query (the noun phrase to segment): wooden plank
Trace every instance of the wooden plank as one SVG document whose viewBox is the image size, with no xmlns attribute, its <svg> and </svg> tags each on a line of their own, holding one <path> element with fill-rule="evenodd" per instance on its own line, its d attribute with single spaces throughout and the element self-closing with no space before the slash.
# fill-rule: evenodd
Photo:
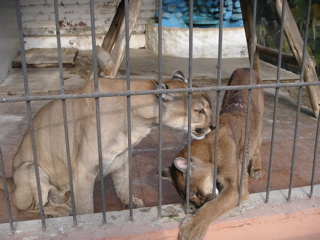
<svg viewBox="0 0 320 240">
<path fill-rule="evenodd" d="M 57 67 L 59 66 L 58 59 L 58 52 L 57 48 L 47 48 L 39 49 L 41 48 L 38 48 L 34 49 L 30 49 L 25 52 L 26 59 L 26 63 L 28 68 L 40 68 L 53 67 Z M 75 65 L 75 59 L 78 52 L 78 48 L 62 48 L 62 59 L 63 67 L 74 67 Z M 22 66 L 21 60 L 21 56 L 19 55 L 12 63 L 12 67 L 14 67 L 18 68 Z"/>
<path fill-rule="evenodd" d="M 41 65 L 42 62 L 46 55 L 46 53 L 45 52 L 40 50 L 39 48 L 38 51 L 33 54 L 32 57 L 29 58 L 27 62 L 27 65 Z"/>
<path fill-rule="evenodd" d="M 46 52 L 45 57 L 42 61 L 42 64 L 51 64 L 58 63 L 58 54 L 56 53 L 47 53 Z"/>
<path fill-rule="evenodd" d="M 303 51 L 303 47 L 304 43 L 299 30 L 293 17 L 288 4 L 286 1 L 285 6 L 285 13 L 286 11 L 284 22 L 284 31 L 288 39 L 288 41 L 300 67 L 301 67 L 302 63 Z M 317 119 L 319 115 L 320 95 L 320 86 L 309 86 L 307 88 L 311 105 L 313 110 L 314 115 Z M 305 56 L 304 77 L 304 82 L 313 82 L 318 81 L 318 79 L 313 62 L 306 50 Z M 275 3 L 277 15 L 281 18 L 282 8 L 282 0 L 276 0 Z"/>
<path fill-rule="evenodd" d="M 279 51 L 276 49 L 271 48 L 263 46 L 259 44 L 257 44 L 256 47 L 256 51 L 259 51 L 257 52 L 262 53 L 275 58 L 278 58 L 279 54 Z M 294 55 L 282 53 L 282 61 L 289 63 L 289 64 L 298 65 L 298 63 Z"/>
<path fill-rule="evenodd" d="M 31 57 L 38 52 L 39 48 L 32 48 L 34 49 L 30 49 L 26 51 L 25 50 L 25 54 L 26 62 L 28 62 Z M 12 67 L 20 68 L 22 64 L 21 61 L 22 61 L 21 59 L 21 55 L 20 55 L 14 59 L 12 63 Z"/>
<path fill-rule="evenodd" d="M 70 65 L 70 64 L 74 66 L 75 66 L 75 60 L 78 53 L 78 49 L 76 48 L 64 48 L 62 54 L 62 58 L 63 66 L 65 67 L 66 65 Z"/>
</svg>

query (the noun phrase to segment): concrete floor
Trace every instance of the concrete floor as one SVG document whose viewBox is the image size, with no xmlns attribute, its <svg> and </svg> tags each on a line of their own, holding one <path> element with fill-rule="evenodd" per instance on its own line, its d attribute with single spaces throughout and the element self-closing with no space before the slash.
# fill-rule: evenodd
<svg viewBox="0 0 320 240">
<path fill-rule="evenodd" d="M 271 182 L 271 190 L 288 188 L 290 175 L 296 114 L 296 104 L 295 95 L 296 89 L 280 89 L 278 116 L 276 124 L 276 130 L 273 168 Z M 140 144 L 133 149 L 133 191 L 137 197 L 142 198 L 146 206 L 156 206 L 158 202 L 157 154 L 158 142 L 158 133 L 155 129 L 149 136 L 142 140 Z M 0 145 L 5 165 L 6 176 L 11 177 L 11 161 L 17 149 L 27 127 L 26 107 L 25 103 L 1 103 L 0 108 L 0 124 L 1 128 L 0 137 Z M 310 184 L 317 122 L 312 116 L 312 111 L 303 106 L 300 118 L 293 183 L 293 187 L 306 186 Z M 130 50 L 130 73 L 132 78 L 147 79 L 158 79 L 158 60 L 157 56 L 145 50 Z M 57 93 L 59 89 L 59 69 L 38 69 L 28 69 L 28 76 L 31 94 L 41 95 Z M 264 133 L 262 151 L 262 161 L 263 167 L 267 171 L 269 163 L 274 100 L 274 89 L 265 89 Z M 64 74 L 65 83 L 68 90 L 77 88 L 83 85 L 87 73 L 91 66 L 91 53 L 83 51 L 78 54 L 75 68 L 65 69 Z M 186 144 L 186 134 L 172 129 L 164 128 L 163 137 L 163 167 L 169 166 L 177 154 Z M 216 84 L 217 68 L 217 59 L 195 59 L 193 63 L 193 83 L 198 86 L 205 86 Z M 0 98 L 6 98 L 12 96 L 20 96 L 24 94 L 21 69 L 12 69 L 6 79 L 0 86 Z M 177 69 L 182 70 L 187 76 L 188 70 L 188 59 L 164 57 L 162 66 L 163 78 L 170 77 L 172 72 Z M 235 68 L 249 66 L 247 59 L 223 59 L 222 64 L 222 77 L 224 85 Z M 109 177 L 104 178 L 105 184 L 107 211 L 120 210 L 121 206 Z M 171 184 L 163 180 L 163 204 L 178 203 L 182 201 Z M 267 179 L 267 174 L 260 180 L 249 179 L 249 193 L 262 192 L 266 191 Z M 261 76 L 265 82 L 275 81 L 276 68 L 263 62 Z M 39 218 L 38 214 L 32 214 L 19 211 L 13 207 L 14 220 L 25 220 Z M 101 198 L 99 182 L 95 185 L 94 196 L 95 212 L 101 211 Z M 7 222 L 7 216 L 4 199 L 4 194 L 0 190 L 0 222 Z M 287 80 L 299 79 L 298 75 L 282 70 L 280 79 Z M 32 102 L 32 109 L 34 114 L 47 102 L 45 101 Z M 214 109 L 216 106 L 216 92 L 209 92 Z M 320 169 L 318 160 L 317 164 L 316 183 L 320 183 Z M 125 77 L 125 65 L 122 64 L 118 77 Z M 304 91 L 303 98 L 304 105 L 308 105 L 308 98 Z M 320 154 L 318 149 L 318 159 Z"/>
</svg>

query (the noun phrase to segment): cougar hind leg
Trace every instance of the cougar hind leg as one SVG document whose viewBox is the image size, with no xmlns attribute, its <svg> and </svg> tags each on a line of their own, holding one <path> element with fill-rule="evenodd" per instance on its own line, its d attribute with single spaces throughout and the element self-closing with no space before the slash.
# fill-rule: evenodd
<svg viewBox="0 0 320 240">
<path fill-rule="evenodd" d="M 59 191 L 56 187 L 53 187 L 49 190 L 48 195 L 48 199 L 49 203 L 44 207 L 45 216 L 46 215 L 49 217 L 56 217 L 67 216 L 71 215 L 72 210 L 70 206 L 71 206 L 71 196 L 70 191 L 69 191 L 65 193 Z"/>
<path fill-rule="evenodd" d="M 32 212 L 39 211 L 39 201 L 37 187 L 35 171 L 33 162 L 25 162 L 14 171 L 14 176 L 15 190 L 13 196 L 13 201 L 15 205 L 18 209 Z M 48 203 L 48 196 L 49 192 L 54 186 L 49 182 L 49 177 L 43 169 L 39 166 L 39 174 L 41 186 L 42 201 L 44 206 Z"/>
<path fill-rule="evenodd" d="M 263 177 L 265 172 L 264 171 L 262 168 L 261 161 L 260 153 L 260 149 L 262 142 L 262 138 L 261 136 L 258 146 L 255 151 L 252 158 L 252 165 L 250 171 L 250 177 L 255 178 L 253 179 L 258 179 Z"/>
</svg>

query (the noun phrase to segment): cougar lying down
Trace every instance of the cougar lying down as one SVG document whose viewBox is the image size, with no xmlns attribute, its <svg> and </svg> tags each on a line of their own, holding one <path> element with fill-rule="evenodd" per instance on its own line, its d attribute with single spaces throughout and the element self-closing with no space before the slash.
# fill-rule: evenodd
<svg viewBox="0 0 320 240">
<path fill-rule="evenodd" d="M 69 184 L 62 107 L 61 101 L 56 100 L 49 103 L 40 110 L 34 118 L 35 137 L 40 176 L 43 203 L 45 214 L 53 217 L 70 215 L 71 211 L 70 188 Z M 98 151 L 95 104 L 94 99 L 89 98 L 66 100 L 74 191 L 75 195 L 76 213 L 80 214 L 93 213 L 93 190 L 95 181 L 99 179 Z M 103 169 L 104 176 L 111 174 L 115 188 L 124 208 L 128 208 L 129 200 L 129 179 L 127 155 L 128 144 L 127 115 L 127 103 L 126 96 L 100 98 L 101 130 Z M 18 209 L 33 212 L 39 211 L 39 203 L 36 184 L 33 156 L 29 130 L 28 129 L 13 160 L 13 182 L 8 179 L 9 188 L 13 190 L 13 202 Z M 159 109 L 157 95 L 131 95 L 132 146 L 137 145 L 141 139 L 148 135 L 153 127 L 159 125 L 158 113 Z M 168 93 L 160 95 L 163 99 L 163 125 L 182 130 L 187 130 L 188 123 L 187 114 L 187 93 Z M 208 96 L 204 93 L 193 93 L 192 104 L 192 119 L 191 130 L 194 138 L 201 139 L 210 131 L 210 125 L 212 117 L 212 112 Z M 126 81 L 119 79 L 99 79 L 99 92 L 117 92 L 126 91 Z M 175 71 L 171 80 L 163 81 L 162 88 L 169 89 L 188 88 L 187 81 L 182 72 Z M 131 80 L 131 91 L 155 90 L 159 87 L 157 81 Z M 89 82 L 82 88 L 75 93 L 93 93 L 93 82 Z M 142 200 L 133 197 L 133 207 L 144 207 Z"/>
<path fill-rule="evenodd" d="M 217 179 L 221 191 L 217 197 L 213 199 L 212 195 L 213 187 L 214 156 L 215 140 L 216 130 L 211 131 L 203 140 L 193 140 L 191 144 L 190 169 L 190 193 L 189 197 L 191 202 L 200 208 L 191 218 L 187 219 L 181 226 L 179 234 L 179 239 L 184 240 L 191 239 L 198 240 L 203 238 L 209 225 L 219 217 L 223 213 L 231 209 L 237 205 L 240 180 L 241 167 L 241 163 L 243 159 L 245 130 L 248 98 L 248 90 L 233 90 L 225 92 L 219 119 L 220 128 L 218 142 Z M 254 89 L 252 92 L 252 100 L 250 108 L 250 123 L 246 154 L 246 167 L 252 159 L 252 166 L 250 170 L 250 176 L 254 178 L 261 178 L 264 173 L 261 166 L 260 157 L 260 148 L 262 141 L 262 117 L 264 110 L 264 101 L 262 89 Z M 186 195 L 187 147 L 182 150 L 169 168 L 163 169 L 162 176 L 170 180 L 173 184 L 181 197 L 185 199 Z M 229 85 L 245 85 L 249 84 L 249 69 L 236 69 L 229 80 Z M 245 170 L 241 196 L 241 200 L 245 200 L 249 197 L 247 176 L 249 175 Z M 260 80 L 256 72 L 253 72 L 253 84 L 259 84 Z"/>
</svg>

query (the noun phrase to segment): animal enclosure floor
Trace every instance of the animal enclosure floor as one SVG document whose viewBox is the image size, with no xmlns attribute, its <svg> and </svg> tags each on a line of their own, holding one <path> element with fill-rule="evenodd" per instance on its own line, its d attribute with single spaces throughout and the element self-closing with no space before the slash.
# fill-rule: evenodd
<svg viewBox="0 0 320 240">
<path fill-rule="evenodd" d="M 271 180 L 271 190 L 289 188 L 289 183 L 293 149 L 296 113 L 296 88 L 280 88 L 279 93 L 279 100 L 276 123 L 276 132 L 274 141 L 273 160 Z M 133 149 L 132 157 L 133 163 L 133 191 L 135 195 L 143 200 L 146 206 L 158 206 L 158 130 L 155 129 Z M 25 102 L 19 103 L 0 103 L 0 145 L 5 165 L 6 177 L 12 176 L 11 162 L 27 127 L 27 112 Z M 312 116 L 312 111 L 303 106 L 301 112 L 297 137 L 296 154 L 296 160 L 293 177 L 293 187 L 308 186 L 311 181 L 311 174 L 314 155 L 315 137 L 317 122 Z M 28 78 L 31 95 L 45 95 L 59 93 L 59 84 L 60 78 L 58 68 L 28 68 Z M 133 79 L 157 79 L 158 57 L 146 50 L 130 50 L 130 74 Z M 63 74 L 66 89 L 70 90 L 78 88 L 84 84 L 87 74 L 91 67 L 91 51 L 80 51 L 75 61 L 75 66 L 71 68 L 65 68 Z M 265 99 L 264 129 L 262 151 L 262 164 L 267 174 L 269 166 L 273 116 L 275 89 L 264 89 Z M 186 133 L 164 127 L 163 134 L 163 153 L 162 166 L 166 167 L 170 165 L 179 151 L 187 144 Z M 193 81 L 195 85 L 202 86 L 216 85 L 217 59 L 193 59 Z M 0 98 L 24 96 L 22 69 L 13 68 L 6 79 L 0 85 Z M 188 70 L 188 59 L 163 56 L 163 78 L 170 78 L 173 71 L 180 68 L 187 76 Z M 248 59 L 222 59 L 222 84 L 226 84 L 233 70 L 239 67 L 249 67 Z M 104 178 L 107 211 L 122 209 L 109 176 Z M 172 185 L 169 181 L 162 180 L 162 204 L 181 203 L 181 199 Z M 249 189 L 251 193 L 266 191 L 268 174 L 261 179 L 249 179 Z M 262 62 L 261 71 L 262 79 L 266 82 L 275 80 L 276 68 L 269 64 Z M 38 214 L 27 213 L 16 209 L 10 201 L 15 221 L 39 218 Z M 0 190 L 0 223 L 8 222 L 4 193 Z M 94 189 L 94 198 L 95 212 L 101 212 L 101 202 L 100 183 L 97 182 Z M 299 79 L 299 76 L 284 70 L 280 72 L 282 80 L 290 80 Z M 31 103 L 33 115 L 48 101 L 35 101 Z M 315 182 L 320 184 L 319 148 Z M 214 112 L 216 107 L 216 92 L 209 92 Z M 118 77 L 125 77 L 125 64 L 123 63 L 120 69 Z M 307 91 L 303 91 L 303 105 L 308 105 Z"/>
</svg>

